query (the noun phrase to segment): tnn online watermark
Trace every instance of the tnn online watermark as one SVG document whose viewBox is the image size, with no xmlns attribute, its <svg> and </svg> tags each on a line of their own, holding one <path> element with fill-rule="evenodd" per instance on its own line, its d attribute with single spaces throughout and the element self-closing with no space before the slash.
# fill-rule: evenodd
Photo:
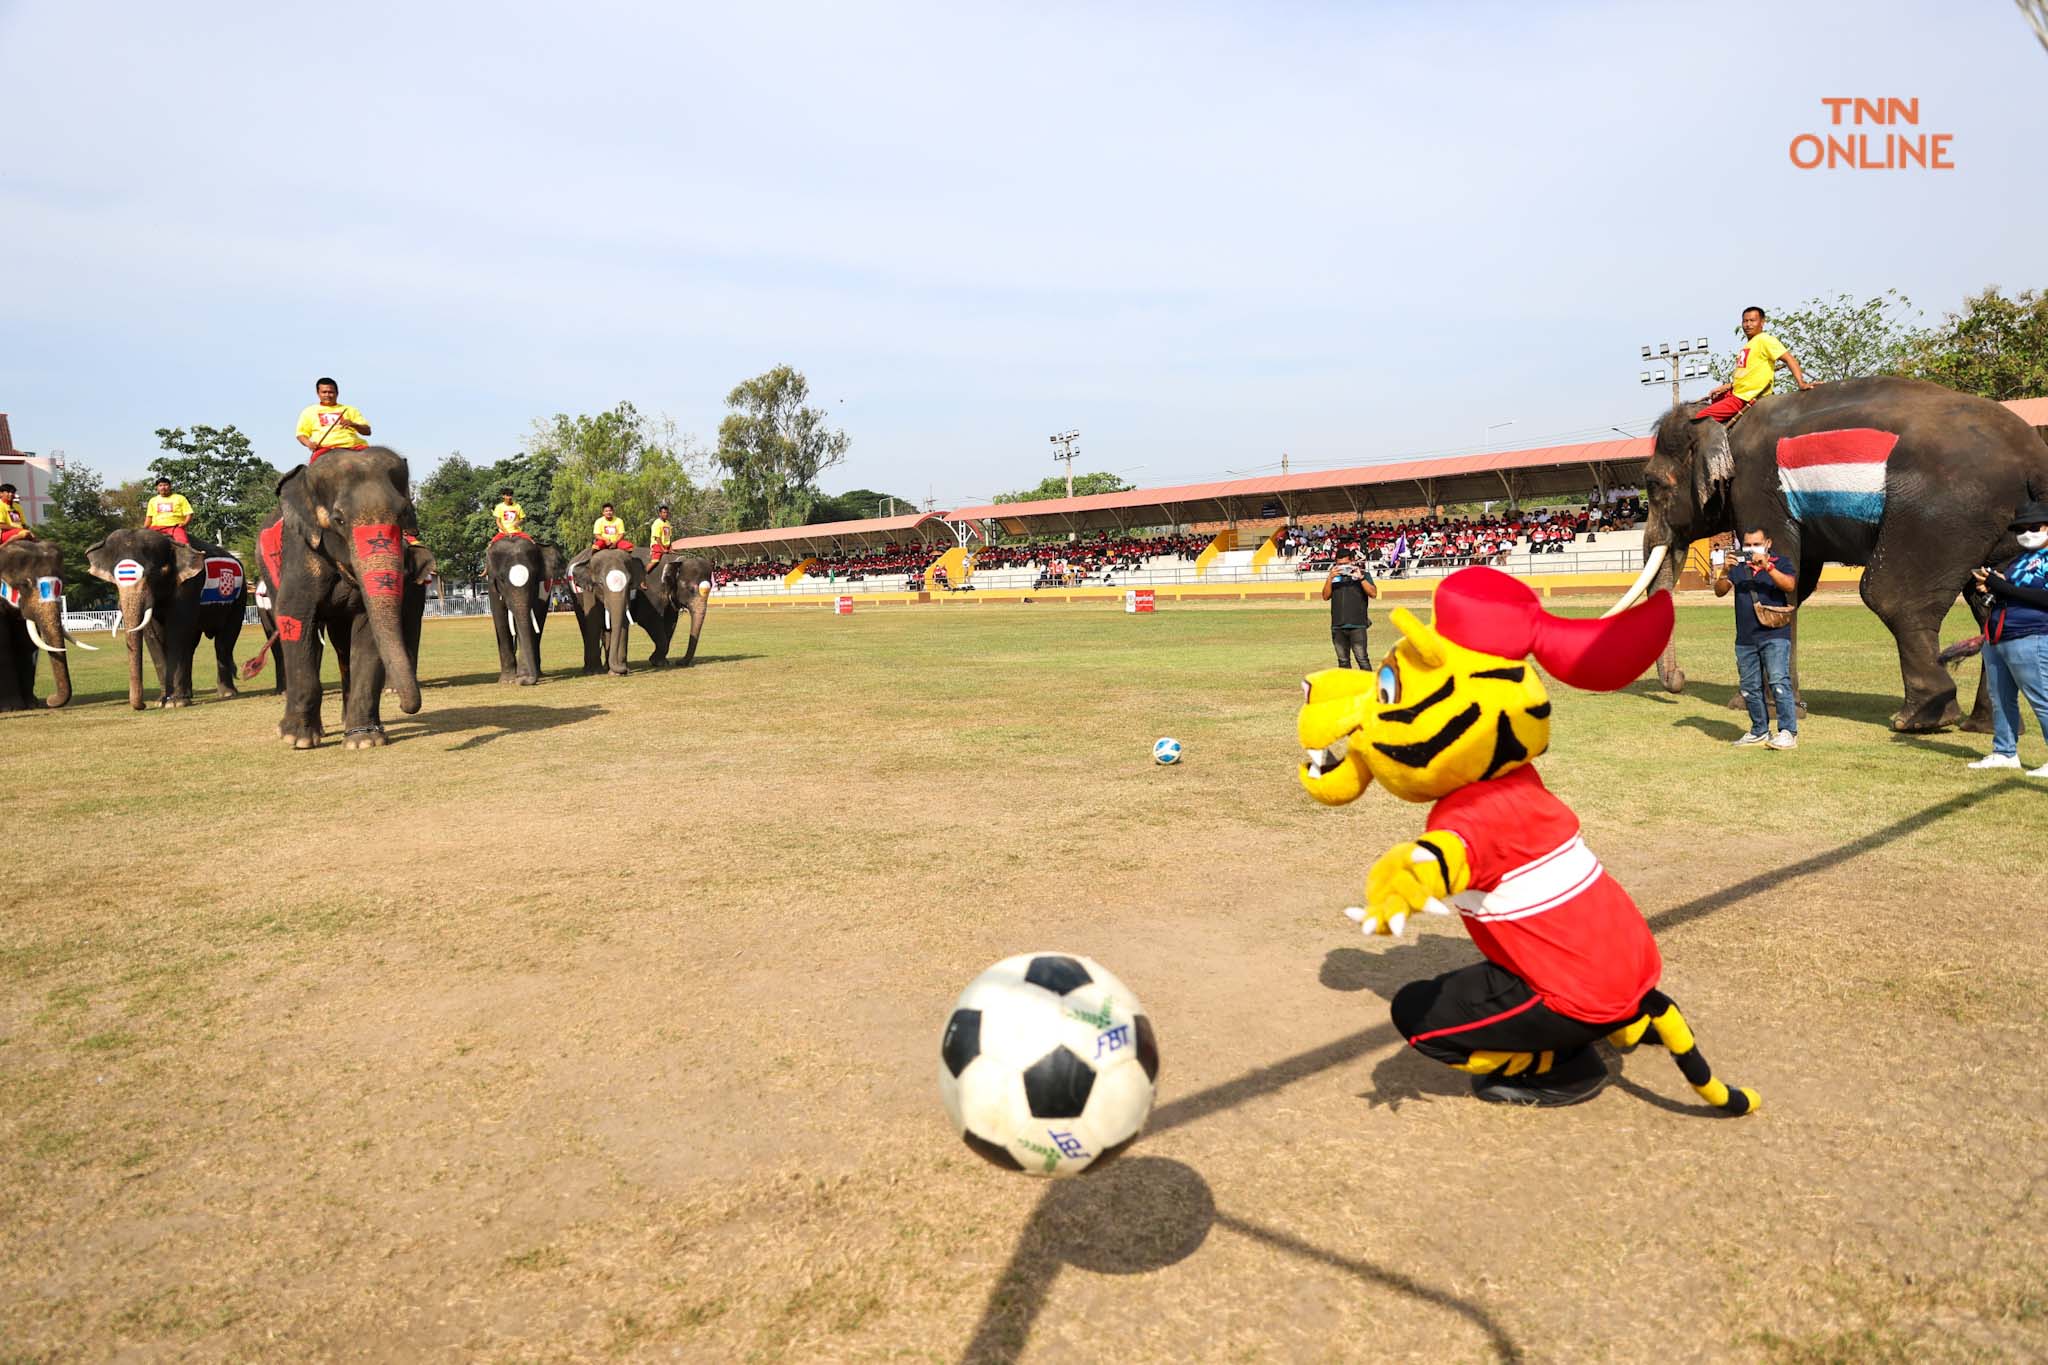
<svg viewBox="0 0 2048 1365">
<path fill-rule="evenodd" d="M 1917 131 L 1920 122 L 1920 99 L 1840 97 L 1826 97 L 1820 101 L 1829 111 L 1831 128 L 1912 129 L 1916 131 L 1845 131 L 1839 134 L 1802 133 L 1791 140 L 1788 154 L 1798 169 L 1904 170 L 1914 168 L 1947 170 L 1956 168 L 1951 147 L 1954 134 Z"/>
</svg>

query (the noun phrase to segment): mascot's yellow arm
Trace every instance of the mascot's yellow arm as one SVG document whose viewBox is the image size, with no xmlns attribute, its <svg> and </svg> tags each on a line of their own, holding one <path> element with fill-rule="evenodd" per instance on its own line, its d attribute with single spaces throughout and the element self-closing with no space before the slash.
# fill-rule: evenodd
<svg viewBox="0 0 2048 1365">
<path fill-rule="evenodd" d="M 1448 900 L 1471 885 L 1469 853 L 1462 839 L 1448 831 L 1435 831 L 1394 846 L 1377 859 L 1368 873 L 1365 911 L 1356 917 L 1368 934 L 1401 935 L 1409 914 L 1422 911 L 1449 914 Z"/>
</svg>

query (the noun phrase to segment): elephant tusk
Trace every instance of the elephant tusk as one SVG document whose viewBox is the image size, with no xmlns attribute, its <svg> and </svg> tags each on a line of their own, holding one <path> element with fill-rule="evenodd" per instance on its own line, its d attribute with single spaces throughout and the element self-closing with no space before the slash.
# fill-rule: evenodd
<svg viewBox="0 0 2048 1365">
<path fill-rule="evenodd" d="M 149 626 L 153 617 L 153 605 L 145 608 L 144 614 L 139 624 L 127 632 L 131 634 L 140 632 Z"/>
<path fill-rule="evenodd" d="M 538 614 L 530 610 L 529 615 L 532 626 L 536 634 L 540 633 L 542 628 L 540 618 Z"/>
<path fill-rule="evenodd" d="M 33 618 L 29 617 L 24 619 L 28 636 L 38 649 L 48 653 L 59 654 L 66 652 L 62 645 L 53 647 L 43 639 Z"/>
<path fill-rule="evenodd" d="M 612 613 L 609 607 L 605 607 L 605 629 L 610 630 L 613 624 Z"/>
<path fill-rule="evenodd" d="M 1616 604 L 1603 613 L 1603 619 L 1615 616 L 1629 608 L 1645 595 L 1667 556 L 1668 546 L 1660 545 L 1652 549 L 1639 576 Z"/>
<path fill-rule="evenodd" d="M 98 652 L 99 647 L 91 645 L 79 639 L 67 631 L 64 638 L 66 644 L 91 652 Z"/>
</svg>

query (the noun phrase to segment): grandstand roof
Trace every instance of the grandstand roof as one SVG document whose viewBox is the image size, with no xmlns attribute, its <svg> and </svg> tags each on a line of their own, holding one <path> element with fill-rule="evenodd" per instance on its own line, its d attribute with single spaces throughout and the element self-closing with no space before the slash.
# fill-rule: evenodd
<svg viewBox="0 0 2048 1365">
<path fill-rule="evenodd" d="M 944 513 L 920 512 L 900 516 L 725 533 L 676 539 L 672 550 L 694 550 L 718 559 L 786 552 L 807 555 L 840 547 L 894 543 L 908 538 L 953 541 Z"/>
<path fill-rule="evenodd" d="M 958 509 L 949 514 L 952 521 L 996 520 L 1013 535 L 1036 530 L 1143 526 L 1368 511 L 1422 504 L 1484 501 L 1583 492 L 1600 480 L 1611 486 L 1638 484 L 1651 447 L 1647 437 L 1360 466 L 1023 503 L 1004 503 Z"/>
</svg>

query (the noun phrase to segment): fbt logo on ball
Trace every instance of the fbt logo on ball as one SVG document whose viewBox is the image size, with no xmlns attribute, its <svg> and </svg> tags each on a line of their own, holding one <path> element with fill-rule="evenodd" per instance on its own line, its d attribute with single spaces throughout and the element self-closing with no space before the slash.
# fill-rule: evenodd
<svg viewBox="0 0 2048 1365">
<path fill-rule="evenodd" d="M 1956 169 L 1951 146 L 1954 134 L 1917 132 L 1921 117 L 1919 98 L 1824 97 L 1820 103 L 1827 108 L 1831 129 L 1912 129 L 1916 131 L 1802 133 L 1792 138 L 1788 152 L 1793 165 L 1800 169 L 1906 170 L 1916 168 L 1938 170 Z"/>
</svg>

